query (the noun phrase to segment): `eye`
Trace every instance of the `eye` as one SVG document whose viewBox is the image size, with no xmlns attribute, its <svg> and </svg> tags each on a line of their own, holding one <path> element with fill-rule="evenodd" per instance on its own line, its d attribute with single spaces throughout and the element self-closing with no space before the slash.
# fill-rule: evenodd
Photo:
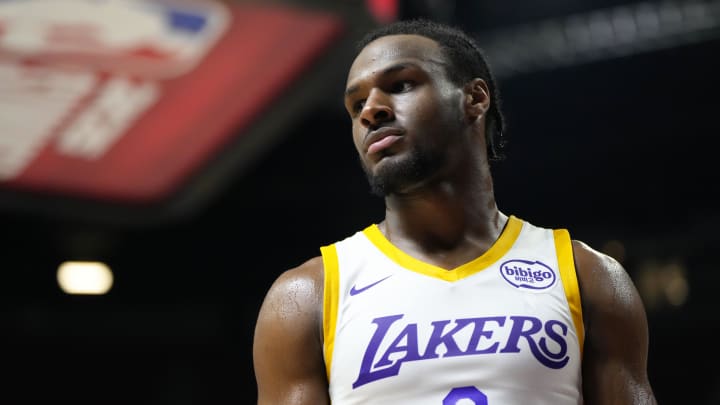
<svg viewBox="0 0 720 405">
<path fill-rule="evenodd" d="M 391 86 L 390 91 L 393 93 L 400 93 L 405 92 L 410 90 L 414 87 L 415 83 L 413 81 L 409 80 L 401 80 L 394 82 Z"/>
</svg>

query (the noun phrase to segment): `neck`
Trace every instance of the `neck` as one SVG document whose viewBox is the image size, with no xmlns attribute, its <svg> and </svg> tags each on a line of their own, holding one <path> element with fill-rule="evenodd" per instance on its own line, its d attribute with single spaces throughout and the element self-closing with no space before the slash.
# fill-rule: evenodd
<svg viewBox="0 0 720 405">
<path fill-rule="evenodd" d="M 498 210 L 494 195 L 492 179 L 488 168 L 485 164 L 484 170 L 469 170 L 457 179 L 443 179 L 402 194 L 394 194 L 386 198 L 386 218 L 379 226 L 388 239 L 402 249 L 428 255 L 440 253 L 445 254 L 472 250 L 475 254 L 485 252 L 499 236 L 508 217 Z M 468 172 L 475 173 L 468 176 Z"/>
</svg>

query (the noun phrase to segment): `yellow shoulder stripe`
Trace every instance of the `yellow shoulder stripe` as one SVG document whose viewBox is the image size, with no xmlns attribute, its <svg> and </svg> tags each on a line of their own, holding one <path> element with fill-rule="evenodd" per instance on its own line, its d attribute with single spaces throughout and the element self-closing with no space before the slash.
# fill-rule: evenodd
<svg viewBox="0 0 720 405">
<path fill-rule="evenodd" d="M 339 275 L 339 267 L 336 247 L 333 243 L 332 245 L 320 247 L 324 268 L 323 312 L 323 334 L 324 356 L 327 376 L 329 382 L 333 354 L 338 307 Z"/>
<path fill-rule="evenodd" d="M 581 299 L 572 249 L 572 244 L 569 233 L 566 229 L 555 229 L 554 235 L 556 250 L 558 257 L 559 270 L 572 317 L 574 323 L 581 355 L 583 351 L 584 335 L 584 328 L 582 310 Z"/>
</svg>

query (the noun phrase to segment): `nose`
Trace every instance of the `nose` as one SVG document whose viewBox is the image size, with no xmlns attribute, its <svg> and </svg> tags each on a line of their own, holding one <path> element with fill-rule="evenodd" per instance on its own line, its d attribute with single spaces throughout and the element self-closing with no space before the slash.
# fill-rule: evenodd
<svg viewBox="0 0 720 405">
<path fill-rule="evenodd" d="M 393 110 L 390 104 L 390 101 L 385 93 L 375 88 L 370 94 L 366 100 L 360 115 L 360 120 L 362 125 L 367 128 L 376 127 L 385 122 L 391 121 L 395 119 Z"/>
</svg>

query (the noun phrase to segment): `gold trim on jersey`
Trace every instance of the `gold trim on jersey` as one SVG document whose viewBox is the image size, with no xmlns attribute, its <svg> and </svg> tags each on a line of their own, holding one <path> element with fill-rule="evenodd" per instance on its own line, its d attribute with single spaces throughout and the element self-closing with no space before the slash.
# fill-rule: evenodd
<svg viewBox="0 0 720 405">
<path fill-rule="evenodd" d="M 497 240 L 484 254 L 469 262 L 450 270 L 445 269 L 412 257 L 391 243 L 382 233 L 376 224 L 368 226 L 363 232 L 366 236 L 380 251 L 397 264 L 409 270 L 432 277 L 447 281 L 457 281 L 483 270 L 493 264 L 509 251 L 519 235 L 523 225 L 523 221 L 511 215 L 508 219 L 506 226 Z"/>
<path fill-rule="evenodd" d="M 573 256 L 572 243 L 569 233 L 566 229 L 557 229 L 553 231 L 558 259 L 559 271 L 576 331 L 580 353 L 583 354 L 584 329 L 581 300 L 575 265 Z"/>
<path fill-rule="evenodd" d="M 327 246 L 320 247 L 322 256 L 324 271 L 323 310 L 323 334 L 324 356 L 328 381 L 329 382 L 335 338 L 335 332 L 338 313 L 339 273 L 339 268 L 337 252 L 335 244 Z"/>
</svg>

